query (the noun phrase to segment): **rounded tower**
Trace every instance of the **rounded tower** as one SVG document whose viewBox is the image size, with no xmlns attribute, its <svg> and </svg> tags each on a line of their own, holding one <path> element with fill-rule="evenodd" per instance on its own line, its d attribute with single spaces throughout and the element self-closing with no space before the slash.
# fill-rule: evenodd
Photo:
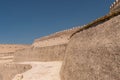
<svg viewBox="0 0 120 80">
<path fill-rule="evenodd" d="M 120 9 L 120 0 L 115 0 L 115 2 L 113 2 L 113 3 L 110 7 L 110 12 L 112 12 L 119 11 Z"/>
</svg>

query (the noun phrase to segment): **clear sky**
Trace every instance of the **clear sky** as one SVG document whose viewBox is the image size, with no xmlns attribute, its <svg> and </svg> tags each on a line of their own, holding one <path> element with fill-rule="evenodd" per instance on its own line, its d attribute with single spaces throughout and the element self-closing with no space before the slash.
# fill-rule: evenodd
<svg viewBox="0 0 120 80">
<path fill-rule="evenodd" d="M 0 43 L 4 44 L 7 43 L 15 43 L 20 44 L 18 43 L 24 44 L 28 44 L 32 43 L 35 38 L 38 38 L 55 32 L 58 31 L 71 28 L 77 26 L 81 26 L 90 22 L 108 13 L 109 12 L 109 8 L 111 4 L 114 0 L 0 0 Z"/>
</svg>

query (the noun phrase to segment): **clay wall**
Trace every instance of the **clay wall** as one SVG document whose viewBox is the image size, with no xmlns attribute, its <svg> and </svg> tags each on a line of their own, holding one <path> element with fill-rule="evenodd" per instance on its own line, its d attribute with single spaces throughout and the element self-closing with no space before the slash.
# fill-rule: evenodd
<svg viewBox="0 0 120 80">
<path fill-rule="evenodd" d="M 62 61 L 64 57 L 65 52 L 67 44 L 61 44 L 63 45 L 58 45 L 45 47 L 37 48 L 31 48 L 20 50 L 14 53 L 14 61 L 16 62 L 31 61 Z"/>
<path fill-rule="evenodd" d="M 74 34 L 69 42 L 67 47 L 66 50 L 65 56 L 62 67 L 61 72 L 61 80 L 120 80 L 120 59 L 120 22 L 120 14 L 119 14 L 102 23 L 95 25 L 97 26 L 92 26 L 88 28 L 88 26 L 87 25 L 87 29 L 83 29 L 82 31 L 77 32 L 77 34 Z"/>
</svg>

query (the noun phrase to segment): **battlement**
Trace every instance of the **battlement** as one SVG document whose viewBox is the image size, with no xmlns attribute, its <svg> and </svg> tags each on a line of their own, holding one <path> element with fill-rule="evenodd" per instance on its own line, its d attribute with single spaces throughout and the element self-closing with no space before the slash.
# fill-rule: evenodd
<svg viewBox="0 0 120 80">
<path fill-rule="evenodd" d="M 115 2 L 113 2 L 113 3 L 110 7 L 110 12 L 119 11 L 120 9 L 120 0 L 115 0 Z"/>
</svg>

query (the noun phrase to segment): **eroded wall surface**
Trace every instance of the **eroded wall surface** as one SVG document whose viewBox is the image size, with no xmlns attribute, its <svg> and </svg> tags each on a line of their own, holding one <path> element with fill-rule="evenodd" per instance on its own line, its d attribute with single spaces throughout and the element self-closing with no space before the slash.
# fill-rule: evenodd
<svg viewBox="0 0 120 80">
<path fill-rule="evenodd" d="M 79 32 L 73 36 L 68 44 L 65 55 L 65 57 L 62 68 L 61 73 L 61 79 L 64 80 L 120 80 L 120 15 L 117 16 L 109 20 L 95 26 L 85 30 Z"/>
<path fill-rule="evenodd" d="M 64 57 L 65 52 L 67 44 L 61 44 L 63 45 L 58 45 L 45 47 L 37 48 L 31 48 L 17 51 L 16 53 L 15 51 L 14 60 L 15 62 L 19 62 L 30 61 L 62 61 Z"/>
<path fill-rule="evenodd" d="M 34 43 L 33 43 L 31 48 L 20 50 L 16 52 L 15 51 L 14 61 L 19 61 L 17 62 L 24 61 L 62 61 L 64 57 L 67 44 L 69 42 L 70 38 L 71 35 L 79 29 L 82 27 L 77 27 L 75 28 L 74 28 L 58 32 L 55 33 L 44 37 L 38 38 L 40 39 L 35 39 Z"/>
</svg>

